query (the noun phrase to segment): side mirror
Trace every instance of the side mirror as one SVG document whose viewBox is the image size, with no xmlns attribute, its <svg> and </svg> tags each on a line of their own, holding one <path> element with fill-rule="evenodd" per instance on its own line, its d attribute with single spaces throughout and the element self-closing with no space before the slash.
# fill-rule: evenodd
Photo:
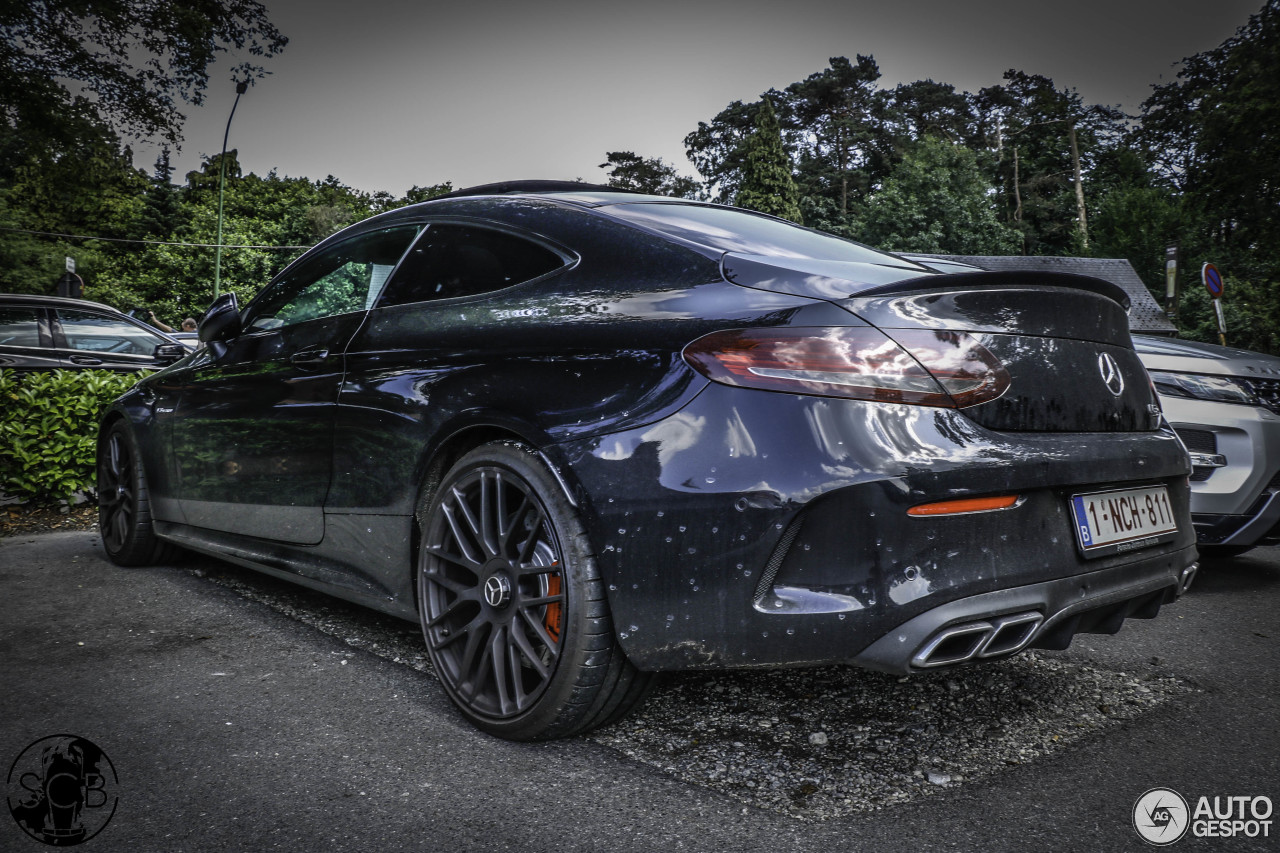
<svg viewBox="0 0 1280 853">
<path fill-rule="evenodd" d="M 186 346 L 179 344 L 158 344 L 154 351 L 153 356 L 158 363 L 166 364 L 170 364 L 179 360 L 190 353 Z"/>
<path fill-rule="evenodd" d="M 241 321 L 237 298 L 234 293 L 225 293 L 218 297 L 210 306 L 198 326 L 198 333 L 200 341 L 207 344 L 216 341 L 226 340 L 235 336 L 241 331 Z"/>
</svg>

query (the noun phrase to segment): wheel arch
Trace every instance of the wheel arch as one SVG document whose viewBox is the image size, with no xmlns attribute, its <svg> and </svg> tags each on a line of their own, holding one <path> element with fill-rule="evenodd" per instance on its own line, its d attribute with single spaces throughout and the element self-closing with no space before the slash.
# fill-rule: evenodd
<svg viewBox="0 0 1280 853">
<path fill-rule="evenodd" d="M 569 503 L 576 508 L 580 505 L 583 493 L 548 435 L 533 425 L 507 419 L 493 418 L 458 426 L 425 453 L 417 468 L 419 486 L 414 502 L 414 512 L 411 532 L 410 589 L 417 589 L 422 528 L 429 507 L 444 476 L 464 455 L 486 444 L 505 440 L 527 445 L 540 457 L 562 489 Z M 413 600 L 415 611 L 421 608 L 416 594 Z"/>
</svg>

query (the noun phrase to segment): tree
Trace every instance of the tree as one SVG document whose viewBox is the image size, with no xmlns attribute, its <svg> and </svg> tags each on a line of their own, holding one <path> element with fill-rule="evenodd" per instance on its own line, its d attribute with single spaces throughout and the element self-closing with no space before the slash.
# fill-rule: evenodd
<svg viewBox="0 0 1280 853">
<path fill-rule="evenodd" d="M 1186 59 L 1174 82 L 1157 87 L 1144 105 L 1139 140 L 1147 145 L 1162 175 L 1181 191 L 1189 218 L 1187 224 L 1198 233 L 1210 260 L 1259 285 L 1280 278 L 1280 135 L 1277 131 L 1277 106 L 1280 102 L 1280 0 L 1270 0 L 1234 35 L 1217 48 Z"/>
<path fill-rule="evenodd" d="M 984 136 L 996 144 L 996 174 L 1006 221 L 1023 233 L 1023 254 L 1079 254 L 1087 250 L 1080 214 L 1080 196 L 1088 203 L 1090 194 L 1085 187 L 1097 154 L 1120 140 L 1123 117 L 1113 109 L 1097 106 L 1086 107 L 1074 90 L 1059 90 L 1048 77 L 1011 70 L 1005 73 L 1003 84 L 981 90 L 975 99 Z M 1075 161 L 1079 159 L 1082 185 L 1077 192 Z"/>
<path fill-rule="evenodd" d="M 967 148 L 927 135 L 917 142 L 884 182 L 882 187 L 870 196 L 858 218 L 858 239 L 889 251 L 984 255 L 995 255 L 1015 253 L 1020 242 L 1018 232 L 1000 221 L 994 205 L 994 188 L 979 167 L 977 155 Z"/>
<path fill-rule="evenodd" d="M 729 203 L 736 197 L 742 179 L 745 162 L 745 143 L 755 130 L 757 113 L 763 102 L 747 104 L 735 100 L 709 122 L 700 122 L 697 129 L 686 136 L 684 142 L 687 156 L 704 179 L 705 192 L 710 199 L 722 203 Z M 777 94 L 771 91 L 766 96 Z"/>
<path fill-rule="evenodd" d="M 166 146 L 158 156 L 145 198 L 145 206 L 140 215 L 138 224 L 135 230 L 141 237 L 161 237 L 171 234 L 185 222 L 182 210 L 179 190 L 172 182 L 173 170 L 170 161 L 170 152 Z"/>
<path fill-rule="evenodd" d="M 0 119 L 11 128 L 21 128 L 29 141 L 44 139 L 64 144 L 70 141 L 66 109 L 73 104 L 125 133 L 139 137 L 159 136 L 172 143 L 178 141 L 183 117 L 178 108 L 179 101 L 201 104 L 210 66 L 219 53 L 246 50 L 253 58 L 278 54 L 288 42 L 269 21 L 264 6 L 254 0 L 202 0 L 179 4 L 154 3 L 147 0 L 43 0 L 37 3 L 0 3 L 0 30 L 5 48 L 0 51 Z M 252 80 L 265 73 L 260 65 L 245 60 L 231 70 L 237 79 Z"/>
<path fill-rule="evenodd" d="M 674 167 L 667 164 L 660 158 L 642 158 L 630 151 L 616 151 L 606 153 L 606 162 L 599 167 L 608 170 L 608 186 L 652 194 L 692 199 L 702 198 L 702 186 L 697 180 L 678 174 Z"/>
<path fill-rule="evenodd" d="M 895 135 L 895 146 L 905 151 L 912 141 L 925 136 L 932 136 L 976 148 L 981 147 L 983 141 L 978 130 L 978 119 L 974 109 L 972 96 L 965 92 L 956 92 L 953 85 L 924 80 L 899 85 L 885 95 L 885 125 Z"/>
<path fill-rule="evenodd" d="M 884 100 L 877 88 L 880 71 L 872 56 L 857 55 L 855 63 L 844 57 L 831 57 L 829 67 L 787 87 L 783 95 L 783 125 L 793 136 L 793 143 L 798 150 L 797 179 L 802 195 L 827 202 L 823 207 L 832 212 L 832 226 L 844 225 L 854 203 L 888 172 L 894 160 L 893 144 L 884 124 Z"/>
<path fill-rule="evenodd" d="M 769 99 L 765 98 L 757 117 L 756 129 L 746 141 L 744 148 L 743 179 L 736 198 L 736 205 L 794 221 L 801 220 L 796 185 L 792 175 L 792 163 L 782 140 L 781 130 Z"/>
<path fill-rule="evenodd" d="M 131 166 L 132 155 L 109 128 L 87 113 L 72 113 L 71 118 L 80 126 L 76 137 L 58 151 L 46 146 L 29 150 L 26 157 L 2 161 L 0 183 L 0 227 L 65 234 L 90 234 L 106 238 L 127 239 L 136 237 L 136 225 L 145 205 L 147 178 Z M 80 275 L 91 274 L 100 260 L 118 248 L 110 242 L 79 243 L 60 238 L 50 239 L 8 230 L 0 233 L 0 291 L 49 293 L 64 270 L 64 256 L 75 258 Z M 0 141 L 9 137 L 0 125 Z"/>
<path fill-rule="evenodd" d="M 1089 212 L 1090 254 L 1095 257 L 1127 258 L 1158 300 L 1163 300 L 1165 289 L 1165 249 L 1169 244 L 1180 240 L 1184 213 L 1180 199 L 1174 189 L 1156 176 L 1141 153 L 1132 146 L 1124 145 L 1103 153 L 1096 161 L 1091 178 L 1092 191 Z"/>
</svg>

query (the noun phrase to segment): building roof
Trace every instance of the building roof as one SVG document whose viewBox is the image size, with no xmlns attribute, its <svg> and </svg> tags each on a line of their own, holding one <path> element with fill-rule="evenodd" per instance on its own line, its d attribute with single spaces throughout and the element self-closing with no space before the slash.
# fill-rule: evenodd
<svg viewBox="0 0 1280 853">
<path fill-rule="evenodd" d="M 1127 292 L 1131 300 L 1129 322 L 1132 331 L 1153 334 L 1176 334 L 1177 330 L 1149 290 L 1144 284 L 1128 260 L 1074 257 L 1032 256 L 994 256 L 926 255 L 921 256 L 957 261 L 989 270 L 1029 270 L 1062 272 L 1093 276 L 1116 284 Z"/>
</svg>

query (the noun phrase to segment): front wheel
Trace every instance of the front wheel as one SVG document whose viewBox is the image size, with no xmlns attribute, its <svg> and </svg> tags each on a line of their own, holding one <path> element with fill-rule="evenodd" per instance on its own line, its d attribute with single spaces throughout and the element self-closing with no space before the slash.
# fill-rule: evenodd
<svg viewBox="0 0 1280 853">
<path fill-rule="evenodd" d="M 176 547 L 161 541 L 154 535 L 150 502 L 145 470 L 132 434 L 125 423 L 118 421 L 109 427 L 99 440 L 97 466 L 97 488 L 99 503 L 99 530 L 107 557 L 120 566 L 143 566 L 171 559 L 177 552 Z"/>
<path fill-rule="evenodd" d="M 513 740 L 535 740 L 571 736 L 619 718 L 642 697 L 650 676 L 633 668 L 617 643 L 602 583 L 582 523 L 552 474 L 533 449 L 514 442 L 494 442 L 467 453 L 448 471 L 432 498 L 422 524 L 418 593 L 423 632 L 433 665 L 449 697 L 470 722 L 490 734 Z"/>
</svg>

